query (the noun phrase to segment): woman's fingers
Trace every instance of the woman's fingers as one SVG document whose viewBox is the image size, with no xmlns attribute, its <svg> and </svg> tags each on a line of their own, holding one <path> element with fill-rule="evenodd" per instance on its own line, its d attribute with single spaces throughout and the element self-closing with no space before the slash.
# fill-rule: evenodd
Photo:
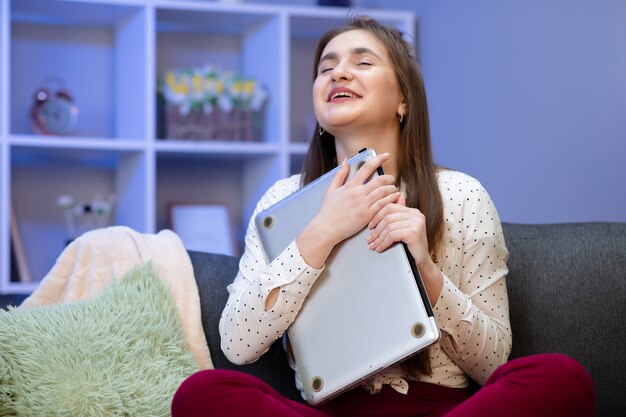
<svg viewBox="0 0 626 417">
<path fill-rule="evenodd" d="M 320 224 L 334 224 L 333 235 L 333 240 L 338 242 L 358 232 L 369 223 L 376 212 L 386 205 L 397 201 L 400 196 L 395 185 L 395 178 L 389 175 L 373 176 L 377 168 L 391 156 L 388 154 L 381 154 L 366 162 L 354 175 L 350 176 L 350 168 L 346 159 L 342 162 L 338 171 L 333 177 L 316 218 Z"/>
<path fill-rule="evenodd" d="M 378 167 L 383 166 L 381 165 L 392 157 L 389 153 L 383 153 L 372 158 L 365 162 L 358 170 L 354 178 L 355 183 L 363 184 L 367 182 L 368 180 L 376 171 Z"/>
<path fill-rule="evenodd" d="M 380 207 L 379 206 L 379 210 L 375 212 L 374 216 L 373 216 L 368 225 L 369 230 L 370 229 L 374 231 L 371 233 L 375 233 L 375 230 L 378 226 L 385 216 L 389 214 L 393 208 L 392 204 L 387 204 Z"/>
<path fill-rule="evenodd" d="M 402 207 L 406 208 L 406 195 L 402 192 L 397 192 L 397 198 L 391 203 L 395 203 L 399 207 L 395 207 L 391 204 L 384 204 L 376 206 L 377 210 L 371 210 L 375 213 L 368 225 L 368 229 L 375 229 L 378 225 L 381 220 L 393 210 L 396 211 Z"/>
<path fill-rule="evenodd" d="M 365 188 L 364 189 L 366 194 L 369 194 L 375 191 L 379 188 L 391 185 L 394 187 L 394 192 L 397 191 L 397 187 L 395 185 L 396 182 L 394 177 L 390 175 L 383 175 L 381 176 L 377 176 L 366 183 L 361 185 Z"/>
<path fill-rule="evenodd" d="M 406 243 L 415 240 L 415 235 L 419 234 L 419 229 L 421 222 L 421 214 L 418 210 L 406 207 L 406 197 L 404 193 L 397 193 L 399 194 L 394 202 L 386 204 L 378 210 L 368 225 L 371 232 L 367 239 L 367 243 L 371 249 L 379 251 L 386 250 L 393 242 L 403 241 Z"/>
<path fill-rule="evenodd" d="M 381 252 L 387 249 L 393 244 L 397 242 L 404 241 L 410 237 L 409 235 L 414 232 L 409 219 L 406 219 L 394 222 L 387 226 L 376 239 L 368 243 L 369 248 L 377 252 Z"/>
<path fill-rule="evenodd" d="M 389 204 L 397 202 L 401 195 L 401 193 L 397 191 L 396 185 L 388 185 L 386 186 L 378 188 L 368 195 L 368 198 L 371 202 L 369 207 L 369 211 L 372 217 L 381 210 L 381 209 Z"/>
<path fill-rule="evenodd" d="M 379 240 L 381 235 L 389 228 L 391 224 L 405 220 L 409 217 L 407 213 L 400 212 L 391 210 L 393 203 L 388 205 L 384 208 L 378 212 L 376 216 L 380 215 L 381 212 L 385 212 L 385 213 L 375 226 L 371 228 L 371 233 L 367 240 L 368 244 L 374 241 Z M 400 207 L 397 204 L 396 207 Z"/>
<path fill-rule="evenodd" d="M 333 178 L 329 186 L 330 189 L 334 189 L 339 187 L 343 185 L 349 173 L 349 166 L 346 159 L 344 159 L 340 166 L 340 168 Z"/>
</svg>

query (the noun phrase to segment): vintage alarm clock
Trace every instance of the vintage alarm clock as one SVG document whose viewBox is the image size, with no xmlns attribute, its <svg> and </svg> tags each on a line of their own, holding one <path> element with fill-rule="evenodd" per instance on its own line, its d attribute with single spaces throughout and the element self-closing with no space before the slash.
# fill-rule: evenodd
<svg viewBox="0 0 626 417">
<path fill-rule="evenodd" d="M 47 135 L 67 135 L 73 132 L 76 127 L 78 121 L 79 109 L 73 101 L 72 95 L 64 88 L 51 89 L 51 88 L 42 86 L 34 93 L 34 101 L 31 108 L 30 115 L 30 121 L 33 131 L 38 134 Z"/>
</svg>

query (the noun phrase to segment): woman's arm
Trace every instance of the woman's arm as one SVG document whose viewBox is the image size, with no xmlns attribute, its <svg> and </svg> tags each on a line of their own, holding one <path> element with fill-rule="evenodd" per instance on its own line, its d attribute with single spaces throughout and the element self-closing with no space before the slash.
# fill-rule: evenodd
<svg viewBox="0 0 626 417">
<path fill-rule="evenodd" d="M 462 209 L 455 220 L 459 226 L 453 232 L 461 235 L 461 239 L 453 239 L 458 245 L 447 252 L 452 258 L 451 266 L 460 266 L 458 285 L 445 275 L 443 288 L 434 308 L 436 317 L 442 332 L 441 347 L 464 371 L 469 377 L 482 384 L 497 367 L 506 362 L 511 350 L 512 337 L 508 311 L 508 300 L 505 277 L 508 272 L 506 264 L 508 255 L 498 215 L 490 197 L 478 181 L 472 180 L 472 190 L 462 197 Z"/>
<path fill-rule="evenodd" d="M 493 370 L 506 361 L 511 349 L 511 333 L 508 314 L 508 301 L 505 283 L 507 253 L 497 212 L 489 196 L 480 183 L 470 177 L 459 174 L 460 183 L 454 185 L 454 190 L 446 191 L 444 204 L 447 232 L 443 242 L 443 256 L 450 259 L 440 259 L 439 264 L 452 265 L 457 275 L 458 286 L 433 262 L 428 251 L 424 216 L 416 209 L 406 207 L 403 198 L 379 211 L 370 224 L 372 233 L 368 241 L 372 250 L 383 251 L 396 241 L 406 243 L 419 269 L 430 299 L 433 304 L 437 321 L 442 331 L 441 347 L 471 378 L 483 383 Z"/>
<path fill-rule="evenodd" d="M 353 177 L 348 180 L 349 168 L 347 161 L 343 161 L 339 170 L 329 185 L 318 213 L 304 228 L 296 239 L 296 244 L 301 255 L 310 266 L 321 269 L 336 244 L 360 231 L 382 207 L 397 200 L 400 195 L 397 191 L 394 177 L 387 175 L 378 176 L 369 180 L 377 168 L 390 158 L 389 154 L 385 153 L 372 158 L 363 165 Z M 279 290 L 274 289 L 267 298 L 265 307 L 268 311 L 274 304 Z"/>
<path fill-rule="evenodd" d="M 428 248 L 428 243 L 426 231 L 426 218 L 418 209 L 407 207 L 404 194 L 402 194 L 397 202 L 387 205 L 375 215 L 369 225 L 372 231 L 367 241 L 370 249 L 380 252 L 384 251 L 396 242 L 402 242 L 406 244 L 418 269 L 430 301 L 438 300 L 443 285 L 443 275 L 431 257 Z"/>
<path fill-rule="evenodd" d="M 267 264 L 263 254 L 255 223 L 251 220 L 245 237 L 245 250 L 240 262 L 239 271 L 233 283 L 228 287 L 229 297 L 220 321 L 221 346 L 227 358 L 235 363 L 249 363 L 257 360 L 286 329 L 292 323 L 311 287 L 323 269 L 324 264 L 334 245 L 362 229 L 376 212 L 388 202 L 398 198 L 394 178 L 385 174 L 368 181 L 369 176 L 390 156 L 383 154 L 371 159 L 347 182 L 348 166 L 344 161 L 343 167 L 336 175 L 326 193 L 319 212 L 292 243 L 274 260 Z M 298 186 L 293 178 L 288 181 L 279 181 L 260 201 L 253 216 L 295 191 Z"/>
<path fill-rule="evenodd" d="M 219 327 L 221 338 L 221 347 L 226 357 L 233 363 L 242 364 L 254 362 L 269 349 L 273 342 L 281 336 L 295 317 L 310 287 L 321 273 L 322 269 L 313 268 L 306 263 L 293 242 L 274 260 L 268 264 L 265 258 L 254 220 L 255 215 L 298 189 L 299 183 L 297 176 L 278 182 L 261 198 L 249 223 L 246 235 L 244 252 L 239 264 L 239 270 L 232 284 L 228 286 L 229 297 L 221 316 Z M 273 306 L 266 312 L 266 301 L 271 291 L 278 289 Z"/>
</svg>

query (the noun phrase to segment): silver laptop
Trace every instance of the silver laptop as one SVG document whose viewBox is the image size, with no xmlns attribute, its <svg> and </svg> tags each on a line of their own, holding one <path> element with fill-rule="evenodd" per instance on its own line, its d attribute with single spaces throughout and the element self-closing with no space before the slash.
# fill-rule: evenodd
<svg viewBox="0 0 626 417">
<path fill-rule="evenodd" d="M 440 333 L 421 279 L 407 248 L 402 244 L 396 244 L 380 254 L 369 249 L 366 242 L 369 231 L 365 229 L 336 246 L 327 260 L 325 270 L 315 283 L 296 318 L 287 331 L 288 338 L 307 402 L 318 405 L 357 385 L 370 377 L 424 349 L 439 339 Z M 338 167 L 256 216 L 255 220 L 268 263 L 274 259 L 292 242 L 307 223 L 319 210 L 325 192 Z M 365 149 L 349 161 L 352 176 L 367 160 L 375 156 L 373 149 Z"/>
</svg>

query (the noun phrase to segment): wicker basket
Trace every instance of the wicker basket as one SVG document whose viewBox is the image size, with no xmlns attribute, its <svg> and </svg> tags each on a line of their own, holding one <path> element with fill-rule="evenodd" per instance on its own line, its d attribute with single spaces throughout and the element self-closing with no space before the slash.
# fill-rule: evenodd
<svg viewBox="0 0 626 417">
<path fill-rule="evenodd" d="M 259 112 L 235 109 L 228 113 L 222 111 L 219 107 L 215 107 L 210 114 L 206 114 L 201 110 L 193 110 L 186 116 L 181 116 L 178 106 L 165 105 L 165 138 L 170 139 L 193 140 L 247 141 L 252 141 L 259 138 L 260 130 L 259 126 L 261 117 Z"/>
</svg>

